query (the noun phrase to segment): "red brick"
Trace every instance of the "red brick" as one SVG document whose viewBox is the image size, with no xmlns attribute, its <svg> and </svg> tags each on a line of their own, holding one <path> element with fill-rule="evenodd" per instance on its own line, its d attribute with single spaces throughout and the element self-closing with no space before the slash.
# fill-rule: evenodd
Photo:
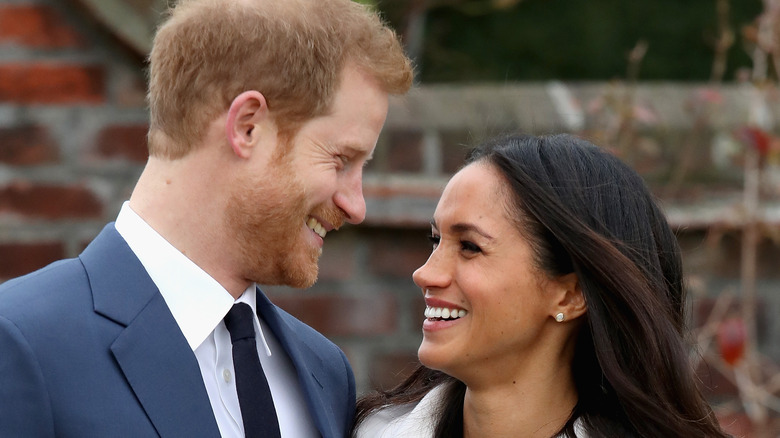
<svg viewBox="0 0 780 438">
<path fill-rule="evenodd" d="M 35 48 L 61 48 L 80 47 L 84 46 L 84 39 L 55 12 L 50 7 L 38 5 L 7 5 L 0 7 L 0 43 L 12 43 Z"/>
<path fill-rule="evenodd" d="M 100 155 L 107 158 L 120 158 L 138 162 L 146 162 L 148 155 L 147 137 L 148 125 L 145 124 L 141 125 L 113 125 L 105 128 L 97 135 L 96 146 L 97 150 Z"/>
<path fill-rule="evenodd" d="M 358 336 L 385 335 L 394 333 L 397 327 L 397 302 L 391 294 L 374 294 L 361 297 L 352 297 L 333 294 L 311 295 L 301 292 L 272 297 L 273 302 L 285 310 L 311 326 L 326 336 Z"/>
<path fill-rule="evenodd" d="M 354 241 L 349 239 L 342 239 L 340 234 L 348 231 L 337 231 L 333 237 L 329 234 L 323 249 L 323 254 L 320 258 L 319 265 L 319 280 L 346 280 L 352 278 L 355 274 L 355 266 L 356 262 Z"/>
<path fill-rule="evenodd" d="M 0 65 L 0 101 L 7 101 L 26 104 L 99 104 L 105 101 L 104 72 L 102 67 L 91 65 L 50 64 L 37 63 L 33 64 L 6 64 Z"/>
<path fill-rule="evenodd" d="M 423 138 L 422 133 L 415 131 L 393 131 L 388 134 L 387 159 L 386 166 L 388 171 L 395 172 L 418 172 L 422 169 L 423 155 L 422 150 Z"/>
<path fill-rule="evenodd" d="M 382 276 L 391 276 L 410 279 L 414 271 L 425 263 L 431 252 L 432 247 L 426 236 L 429 231 L 419 229 L 415 230 L 389 230 L 371 241 L 372 247 L 369 252 L 368 268 L 370 272 Z"/>
<path fill-rule="evenodd" d="M 28 125 L 5 128 L 0 128 L 0 162 L 12 165 L 29 165 L 42 164 L 56 162 L 59 157 L 58 148 L 46 128 L 41 126 Z"/>
<path fill-rule="evenodd" d="M 419 364 L 416 351 L 410 351 L 406 352 L 397 352 L 377 355 L 373 357 L 370 367 L 369 378 L 371 388 L 375 389 L 388 390 L 396 386 L 404 380 L 416 369 Z"/>
<path fill-rule="evenodd" d="M 0 244 L 0 278 L 7 279 L 13 278 L 36 270 L 64 257 L 64 247 L 62 243 L 54 242 L 50 243 L 6 243 Z"/>
<path fill-rule="evenodd" d="M 4 213 L 42 219 L 87 218 L 100 218 L 102 213 L 102 203 L 89 189 L 80 185 L 69 185 L 65 186 L 40 184 L 23 181 L 16 181 L 0 188 L 0 213 Z"/>
</svg>

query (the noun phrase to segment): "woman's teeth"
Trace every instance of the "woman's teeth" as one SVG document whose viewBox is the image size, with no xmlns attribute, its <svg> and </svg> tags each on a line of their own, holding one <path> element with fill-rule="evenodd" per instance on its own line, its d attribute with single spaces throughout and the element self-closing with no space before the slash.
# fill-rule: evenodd
<svg viewBox="0 0 780 438">
<path fill-rule="evenodd" d="M 326 237 L 327 232 L 324 228 L 315 218 L 311 217 L 310 217 L 306 223 L 307 227 L 311 229 L 316 233 L 322 238 Z"/>
<path fill-rule="evenodd" d="M 426 318 L 433 319 L 437 318 L 440 319 L 457 319 L 463 317 L 468 313 L 462 309 L 457 309 L 426 307 L 424 314 Z"/>
</svg>

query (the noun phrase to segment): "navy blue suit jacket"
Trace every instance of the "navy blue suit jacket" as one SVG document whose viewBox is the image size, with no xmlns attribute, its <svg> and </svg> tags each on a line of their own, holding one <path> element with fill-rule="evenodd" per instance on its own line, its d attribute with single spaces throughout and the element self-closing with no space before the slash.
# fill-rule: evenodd
<svg viewBox="0 0 780 438">
<path fill-rule="evenodd" d="M 156 287 L 139 261 L 110 223 L 78 258 L 60 261 L 35 272 L 0 285 L 0 437 L 209 437 L 220 437 L 195 356 Z M 328 438 L 347 437 L 355 408 L 355 385 L 352 370 L 341 350 L 314 330 L 274 305 L 258 290 L 258 314 L 266 322 L 292 359 L 311 414 L 322 436 Z"/>
</svg>

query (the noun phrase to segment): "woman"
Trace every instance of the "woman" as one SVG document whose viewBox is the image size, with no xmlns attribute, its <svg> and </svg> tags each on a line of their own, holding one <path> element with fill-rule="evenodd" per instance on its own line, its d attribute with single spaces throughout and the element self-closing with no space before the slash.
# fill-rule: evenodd
<svg viewBox="0 0 780 438">
<path fill-rule="evenodd" d="M 427 262 L 412 275 L 424 294 L 426 306 L 419 360 L 423 364 L 407 381 L 391 391 L 370 395 L 359 400 L 355 436 L 373 438 L 387 436 L 417 437 L 726 437 L 697 388 L 685 341 L 685 299 L 680 252 L 674 235 L 641 178 L 632 169 L 596 146 L 568 134 L 545 137 L 515 136 L 494 140 L 473 152 L 466 166 L 451 179 L 444 191 L 432 221 L 433 252 Z"/>
</svg>

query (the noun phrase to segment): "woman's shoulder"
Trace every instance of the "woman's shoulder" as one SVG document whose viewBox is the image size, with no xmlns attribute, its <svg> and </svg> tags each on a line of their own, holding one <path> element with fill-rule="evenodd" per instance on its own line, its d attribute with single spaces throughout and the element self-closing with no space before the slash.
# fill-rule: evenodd
<svg viewBox="0 0 780 438">
<path fill-rule="evenodd" d="M 437 412 L 443 400 L 444 389 L 442 384 L 431 389 L 419 402 L 400 405 L 385 406 L 367 416 L 358 427 L 355 433 L 355 438 L 388 438 L 392 437 L 417 438 L 431 438 L 436 424 Z"/>
</svg>

